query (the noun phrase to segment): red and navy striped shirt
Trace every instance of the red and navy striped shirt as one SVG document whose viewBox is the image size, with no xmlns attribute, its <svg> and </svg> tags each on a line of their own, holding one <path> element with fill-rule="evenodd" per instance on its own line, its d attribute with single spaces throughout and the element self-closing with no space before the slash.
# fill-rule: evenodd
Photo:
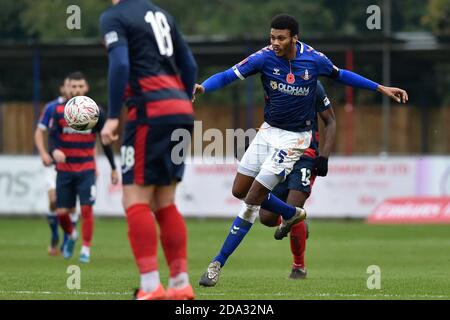
<svg viewBox="0 0 450 320">
<path fill-rule="evenodd" d="M 95 158 L 94 159 L 95 152 L 96 134 L 101 131 L 105 121 L 104 112 L 100 108 L 100 116 L 97 125 L 92 129 L 84 131 L 77 131 L 69 127 L 64 117 L 64 104 L 57 105 L 53 117 L 53 125 L 51 129 L 51 133 L 55 148 L 61 150 L 66 156 L 66 163 L 57 163 L 55 168 L 59 171 L 72 172 L 78 172 L 96 169 Z"/>
<path fill-rule="evenodd" d="M 100 17 L 100 27 L 105 46 L 109 52 L 114 49 L 122 46 L 127 48 L 129 57 L 129 76 L 124 98 L 128 109 L 128 122 L 137 120 L 142 123 L 176 123 L 193 123 L 193 107 L 189 93 L 192 92 L 192 88 L 187 88 L 181 76 L 181 70 L 185 61 L 185 53 L 190 51 L 178 30 L 174 19 L 164 10 L 145 0 L 135 0 L 131 1 L 122 1 L 106 10 Z"/>
</svg>

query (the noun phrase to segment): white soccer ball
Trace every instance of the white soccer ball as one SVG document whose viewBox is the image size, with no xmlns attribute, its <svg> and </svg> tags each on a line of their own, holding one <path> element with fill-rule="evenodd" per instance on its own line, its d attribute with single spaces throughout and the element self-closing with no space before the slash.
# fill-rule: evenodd
<svg viewBox="0 0 450 320">
<path fill-rule="evenodd" d="M 99 117 L 100 110 L 95 101 L 90 98 L 86 96 L 75 96 L 66 103 L 64 111 L 64 117 L 68 125 L 73 129 L 79 131 L 83 131 L 91 129 L 97 124 Z"/>
</svg>

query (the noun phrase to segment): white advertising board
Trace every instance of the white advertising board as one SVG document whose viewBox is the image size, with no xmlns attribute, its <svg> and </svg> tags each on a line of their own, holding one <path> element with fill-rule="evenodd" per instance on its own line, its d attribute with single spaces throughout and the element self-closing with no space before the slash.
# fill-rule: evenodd
<svg viewBox="0 0 450 320">
<path fill-rule="evenodd" d="M 330 159 L 328 176 L 316 178 L 312 194 L 306 205 L 310 217 L 367 217 L 375 207 L 385 199 L 395 197 L 438 196 L 450 196 L 450 157 L 334 157 Z M 176 200 L 180 211 L 186 216 L 215 217 L 234 217 L 240 208 L 240 201 L 232 196 L 231 190 L 238 163 L 218 164 L 210 164 L 195 160 L 186 165 L 185 176 L 177 191 Z M 42 214 L 47 212 L 47 200 L 44 170 L 39 158 L 35 156 L 0 156 L 0 214 Z M 103 156 L 97 160 L 99 174 L 97 182 L 97 201 L 94 209 L 96 215 L 124 216 L 121 203 L 122 186 L 111 186 L 109 164 Z"/>
</svg>

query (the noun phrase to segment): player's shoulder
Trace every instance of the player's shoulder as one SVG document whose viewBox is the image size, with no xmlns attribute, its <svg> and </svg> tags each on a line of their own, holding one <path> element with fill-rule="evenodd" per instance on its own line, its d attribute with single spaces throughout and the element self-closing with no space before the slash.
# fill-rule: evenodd
<svg viewBox="0 0 450 320">
<path fill-rule="evenodd" d="M 299 42 L 302 52 L 303 53 L 309 56 L 313 59 L 318 59 L 324 57 L 326 57 L 325 54 L 316 49 L 310 45 L 303 42 Z"/>
<path fill-rule="evenodd" d="M 249 56 L 249 58 L 257 58 L 266 59 L 270 57 L 276 57 L 276 56 L 271 45 L 267 46 L 266 46 L 256 51 Z"/>
<path fill-rule="evenodd" d="M 59 96 L 58 98 L 55 99 L 46 103 L 44 107 L 44 110 L 52 110 L 54 109 L 59 105 L 63 103 Z"/>
<path fill-rule="evenodd" d="M 99 19 L 101 24 L 107 23 L 109 20 L 120 17 L 120 9 L 118 9 L 118 6 L 110 6 L 110 7 L 104 10 L 101 14 Z"/>
</svg>

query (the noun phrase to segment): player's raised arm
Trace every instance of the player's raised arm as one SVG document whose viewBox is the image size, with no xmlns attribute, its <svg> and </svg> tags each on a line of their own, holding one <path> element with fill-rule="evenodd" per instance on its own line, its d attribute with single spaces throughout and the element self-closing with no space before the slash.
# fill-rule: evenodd
<svg viewBox="0 0 450 320">
<path fill-rule="evenodd" d="M 47 110 L 49 110 L 48 106 L 47 106 L 44 111 L 36 128 L 34 135 L 34 140 L 36 147 L 37 148 L 42 161 L 45 166 L 49 166 L 52 164 L 53 160 L 51 156 L 47 150 L 45 146 L 45 131 L 47 131 L 47 125 L 44 125 L 43 122 L 49 122 L 44 119 L 49 119 L 51 115 L 47 115 Z"/>
<path fill-rule="evenodd" d="M 113 185 L 117 184 L 119 180 L 115 162 L 114 157 L 114 155 L 112 147 L 110 144 L 105 144 L 101 141 L 102 148 L 106 157 L 107 158 L 111 168 L 111 181 Z M 106 123 L 106 115 L 104 109 L 100 107 L 99 110 L 100 110 L 98 122 L 94 128 L 95 132 L 100 133 L 104 127 Z"/>
<path fill-rule="evenodd" d="M 339 82 L 352 87 L 364 89 L 381 92 L 383 94 L 391 98 L 399 103 L 406 103 L 408 100 L 408 95 L 406 91 L 402 89 L 394 87 L 389 87 L 381 85 L 354 72 L 344 69 L 340 69 L 333 65 L 331 61 L 323 54 L 319 52 L 313 51 L 318 55 L 316 60 L 318 67 L 320 75 L 324 75 L 334 79 Z"/>
<path fill-rule="evenodd" d="M 101 132 L 101 136 L 103 144 L 109 144 L 118 139 L 118 135 L 114 133 L 118 128 L 121 111 L 123 95 L 125 91 L 129 76 L 129 61 L 128 42 L 126 36 L 126 32 L 120 22 L 115 17 L 105 13 L 100 18 L 100 29 L 104 39 L 104 43 L 108 51 L 109 64 L 108 71 L 108 118 Z"/>
<path fill-rule="evenodd" d="M 178 30 L 175 23 L 173 23 L 173 35 L 175 50 L 175 58 L 178 69 L 179 68 L 182 81 L 186 89 L 186 93 L 187 93 L 190 99 L 192 99 L 194 90 L 195 82 L 197 78 L 198 68 L 197 64 L 191 51 L 186 42 L 181 34 Z"/>
</svg>

